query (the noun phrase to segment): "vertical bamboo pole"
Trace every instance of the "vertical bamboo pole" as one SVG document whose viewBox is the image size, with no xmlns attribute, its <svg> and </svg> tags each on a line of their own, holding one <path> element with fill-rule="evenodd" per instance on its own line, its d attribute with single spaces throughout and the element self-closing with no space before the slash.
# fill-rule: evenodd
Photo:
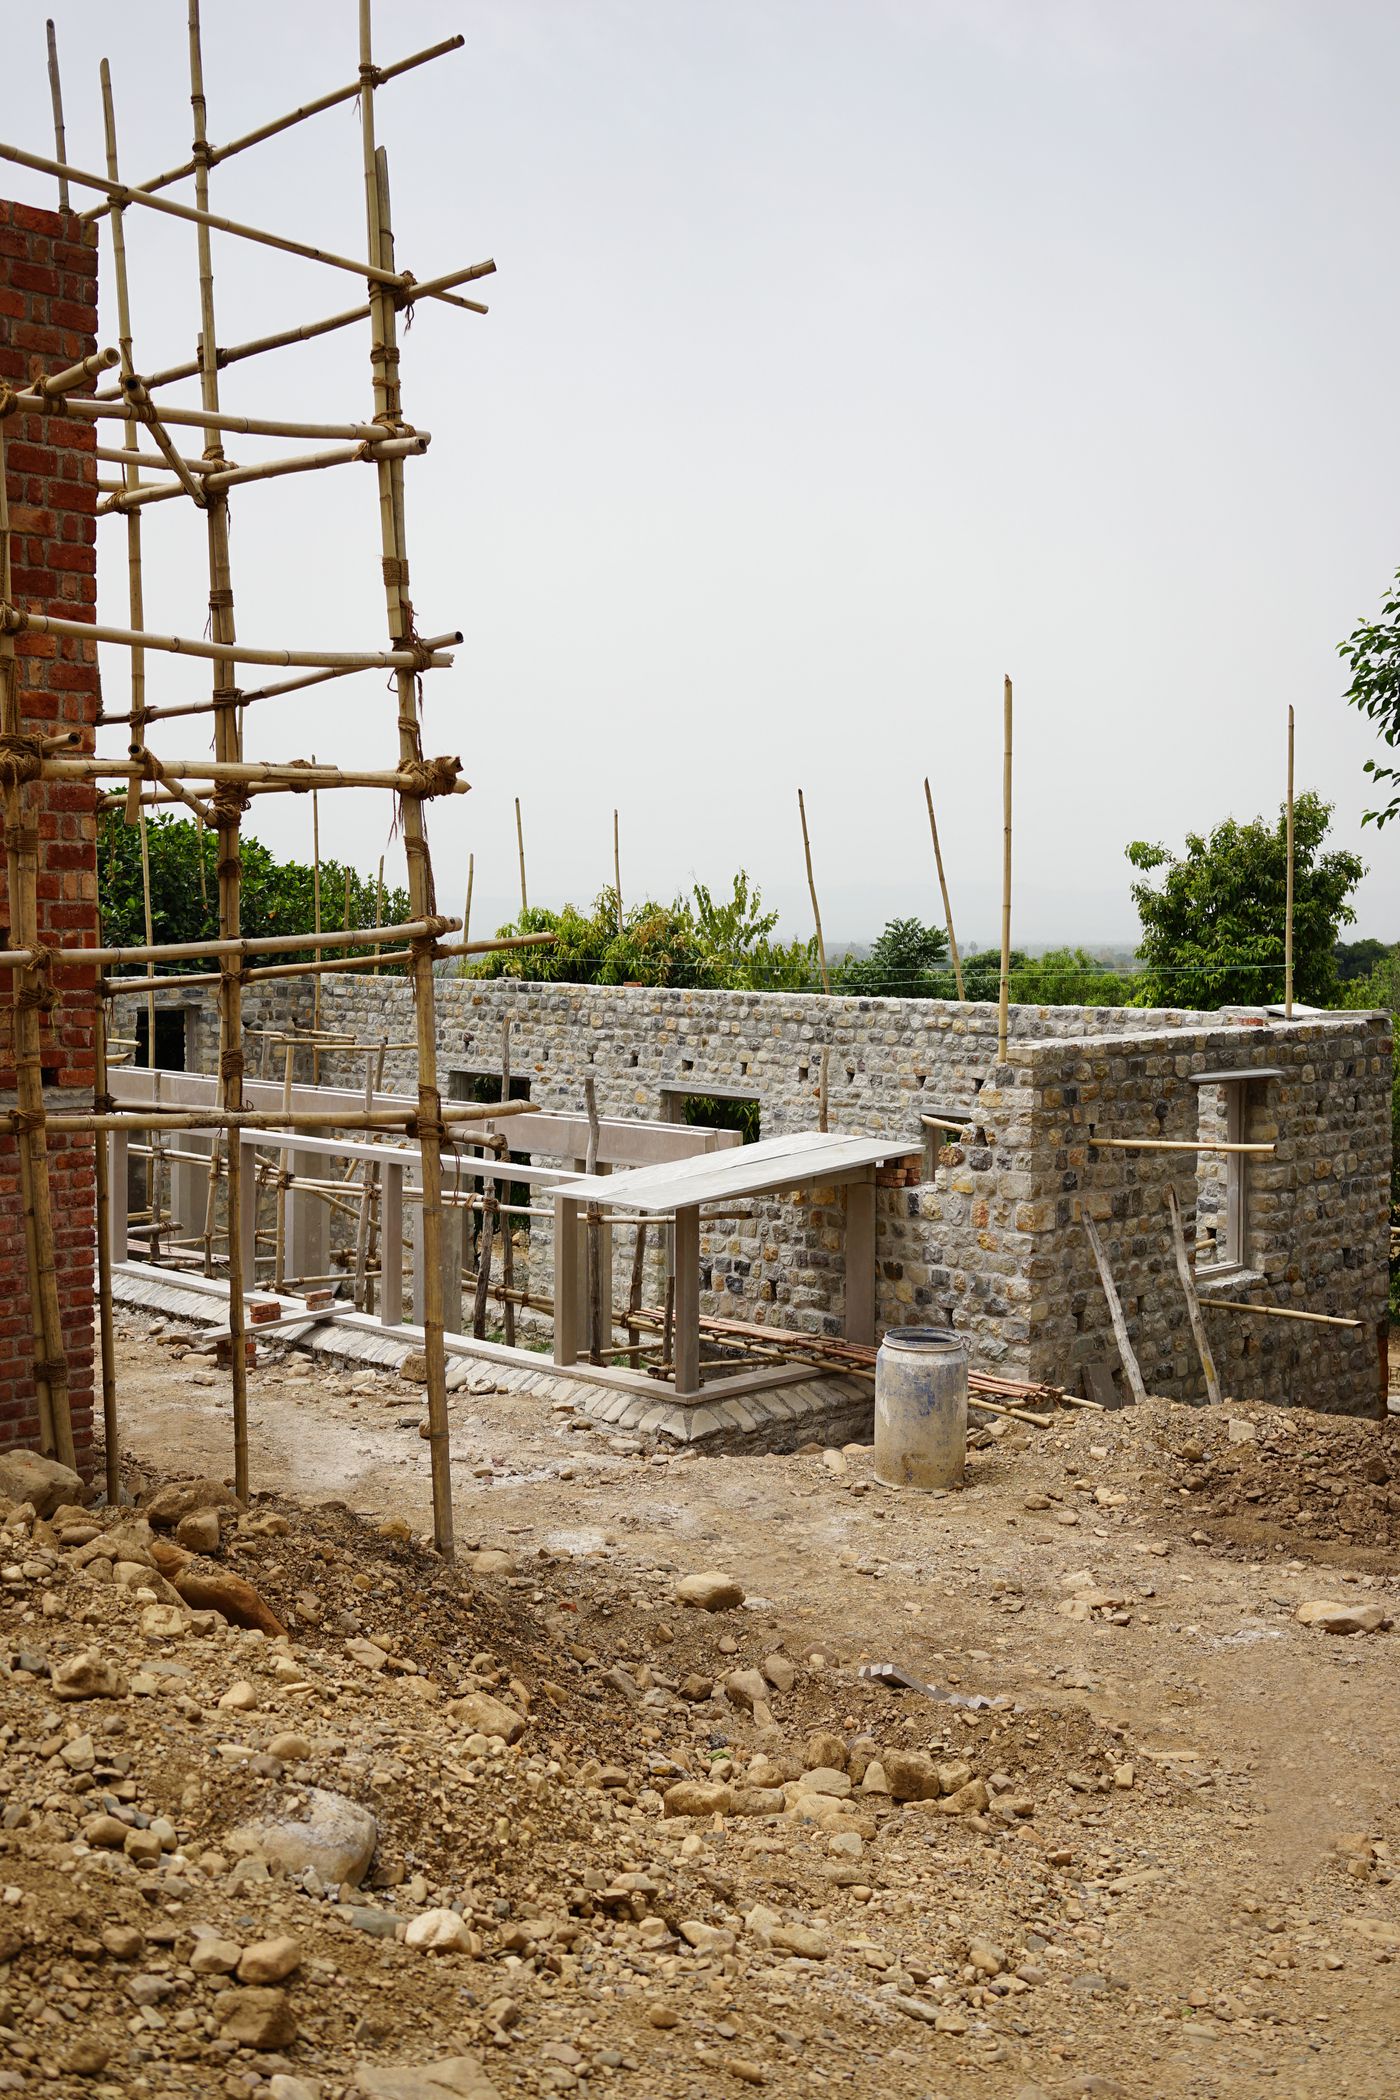
<svg viewBox="0 0 1400 2100">
<path fill-rule="evenodd" d="M 798 788 L 798 800 L 807 877 L 814 918 L 819 954 L 819 963 L 824 992 L 830 996 L 831 987 L 821 919 L 815 883 L 803 790 Z"/>
<path fill-rule="evenodd" d="M 241 1219 L 243 1146 L 231 1141 L 227 1149 L 227 1259 L 229 1279 L 229 1333 L 235 1456 L 235 1492 L 246 1501 L 249 1491 L 245 1285 Z M 229 551 L 227 492 L 216 492 L 205 502 L 211 631 L 215 643 L 232 644 L 236 637 Z M 242 798 L 234 790 L 217 792 L 211 800 L 216 819 L 220 938 L 235 939 L 240 932 L 240 826 Z M 243 1055 L 240 969 L 236 956 L 220 957 L 220 1103 L 227 1112 L 243 1109 Z M 201 406 L 216 414 L 220 404 L 210 228 L 202 223 L 196 228 L 200 303 Z M 188 0 L 188 40 L 197 209 L 209 211 L 209 170 L 199 0 Z M 242 733 L 235 665 L 227 658 L 214 659 L 212 689 L 216 760 L 233 764 L 242 761 Z M 224 459 L 220 428 L 208 428 L 204 458 L 219 463 Z"/>
<path fill-rule="evenodd" d="M 286 1240 L 289 1156 L 279 1149 L 276 1156 L 278 1160 L 275 1216 L 273 1290 L 279 1294 L 284 1290 L 286 1278 Z M 293 1104 L 294 1044 L 288 1040 L 285 1046 L 282 1108 L 285 1120 L 290 1118 Z"/>
<path fill-rule="evenodd" d="M 820 1133 L 827 1133 L 829 1129 L 829 1045 L 823 1044 L 821 1048 L 819 1072 L 818 1095 L 818 1128 Z"/>
<path fill-rule="evenodd" d="M 314 788 L 311 792 L 313 846 L 313 913 L 314 931 L 319 936 L 322 930 L 321 897 L 321 878 L 318 793 Z M 321 1031 L 321 976 L 318 972 L 313 978 L 313 1031 L 318 1038 Z M 312 1084 L 320 1084 L 320 1046 L 314 1046 L 312 1052 Z M 313 752 L 312 761 L 314 766 L 316 756 Z"/>
<path fill-rule="evenodd" d="M 1013 687 L 1008 675 L 1004 680 L 1003 834 L 1000 985 L 999 990 L 998 1057 L 1000 1063 L 1006 1062 L 1009 1030 L 1009 980 L 1010 956 L 1012 841 Z"/>
<path fill-rule="evenodd" d="M 523 840 L 523 829 L 520 799 L 515 797 L 515 815 L 518 851 L 522 922 L 528 910 L 525 855 Z"/>
<path fill-rule="evenodd" d="M 434 980 L 431 942 L 416 940 L 410 971 L 414 987 L 418 1067 L 418 1134 L 422 1196 L 420 1227 L 424 1259 L 424 1341 L 435 1542 L 440 1553 L 451 1559 L 454 1551 L 444 1337 L 444 1282 L 442 1270 L 441 1101 L 437 1083 Z M 415 635 L 404 522 L 402 460 L 380 460 L 376 467 L 380 504 L 382 559 L 388 630 L 394 649 L 413 644 Z M 360 104 L 369 261 L 380 264 L 393 252 L 386 163 L 376 149 L 371 0 L 359 0 Z M 389 428 L 401 421 L 396 310 L 382 283 L 370 290 L 375 418 Z M 429 916 L 436 906 L 421 795 L 402 796 L 402 821 L 411 907 L 415 917 Z M 400 761 L 407 765 L 422 762 L 417 676 L 405 667 L 395 672 Z"/>
<path fill-rule="evenodd" d="M 351 923 L 351 871 L 348 865 L 344 868 L 343 899 L 343 930 L 348 934 Z M 346 951 L 347 955 L 353 952 L 347 943 Z"/>
<path fill-rule="evenodd" d="M 951 905 L 941 852 L 929 779 L 925 777 L 924 786 L 934 854 L 943 907 L 958 1001 L 963 1002 L 965 998 L 963 973 L 954 928 Z"/>
<path fill-rule="evenodd" d="M 462 940 L 465 945 L 470 940 L 470 925 L 472 898 L 474 879 L 474 853 L 469 853 L 469 860 L 464 912 Z"/>
<path fill-rule="evenodd" d="M 614 860 L 616 916 L 618 934 L 622 935 L 624 923 L 620 870 L 619 811 L 615 808 L 613 812 L 613 836 Z"/>
<path fill-rule="evenodd" d="M 1285 1016 L 1291 1019 L 1293 1014 L 1294 984 L 1294 892 L 1295 870 L 1294 825 L 1294 758 L 1295 728 L 1294 709 L 1291 704 L 1288 709 L 1287 732 L 1286 835 L 1285 970 Z"/>
<path fill-rule="evenodd" d="M 43 1450 L 71 1468 L 74 1462 L 67 1367 L 57 1289 L 42 1080 L 40 1015 L 50 996 L 47 978 L 31 965 L 12 973 L 12 1041 L 20 1125 L 17 1134 L 34 1356 L 35 1391 Z M 11 941 L 14 946 L 38 947 L 38 823 L 30 786 L 12 780 L 4 788 L 5 845 Z M 17 737 L 23 730 L 18 661 L 12 636 L 0 636 L 0 732 Z M 11 549 L 4 425 L 0 422 L 0 594 L 11 603 Z"/>
<path fill-rule="evenodd" d="M 94 1131 L 100 1370 L 104 1432 L 105 1481 L 108 1504 L 115 1508 L 120 1500 L 120 1459 L 116 1396 L 115 1344 L 113 1327 L 110 1216 L 112 1198 L 107 1132 Z M 107 1023 L 105 1001 L 97 1000 L 95 1018 L 95 1092 L 98 1111 L 108 1108 Z M 118 1191 L 118 1200 L 125 1204 L 125 1191 Z"/>
<path fill-rule="evenodd" d="M 507 1346 L 515 1346 L 516 1310 L 512 1294 L 514 1283 L 514 1225 L 509 1215 L 502 1217 L 502 1254 L 503 1322 L 504 1340 Z M 500 1096 L 502 1103 L 509 1102 L 511 1086 L 511 1022 L 508 1015 L 502 1023 L 502 1066 Z"/>
<path fill-rule="evenodd" d="M 55 158 L 61 163 L 67 163 L 66 134 L 63 112 L 61 84 L 54 20 L 48 19 L 46 25 L 48 66 L 55 139 Z M 70 209 L 70 196 L 67 178 L 61 175 L 58 179 L 59 209 L 65 213 Z"/>
<path fill-rule="evenodd" d="M 117 309 L 120 370 L 124 379 L 134 375 L 133 346 L 123 207 L 114 204 L 111 214 L 111 236 Z M 134 774 L 128 782 L 124 820 L 138 824 L 142 883 L 144 937 L 147 945 L 154 945 L 154 934 L 147 811 L 140 798 L 141 779 Z M 126 512 L 127 571 L 129 619 L 133 631 L 144 629 L 144 610 L 141 520 L 139 506 Z M 129 756 L 140 759 L 144 751 L 145 650 L 138 646 L 130 650 L 130 707 Z M 103 57 L 100 68 L 107 173 L 110 180 L 119 181 L 119 158 L 110 65 Z M 159 1136 L 154 1134 L 146 1172 L 147 1197 L 154 1223 L 159 1223 L 161 1192 Z M 146 995 L 147 1068 L 154 1070 L 156 1062 L 156 1000 L 154 990 Z M 138 448 L 141 423 L 134 410 L 124 420 L 125 448 L 134 454 Z M 132 460 L 123 466 L 123 480 L 128 491 L 140 487 L 140 470 Z"/>
<path fill-rule="evenodd" d="M 590 1363 L 599 1364 L 603 1361 L 603 1286 L 601 1268 L 601 1207 L 591 1199 L 585 1207 L 586 1324 L 587 1356 Z M 600 1134 L 594 1074 L 586 1072 L 583 1081 L 589 1132 L 585 1160 L 585 1172 L 590 1176 L 597 1174 Z M 609 1287 L 608 1305 L 611 1312 L 611 1291 Z"/>
<path fill-rule="evenodd" d="M 375 917 L 374 924 L 379 926 L 384 924 L 384 900 L 385 896 L 384 879 L 384 857 L 382 854 L 379 859 L 376 883 Z M 375 963 L 373 974 L 377 976 L 382 974 L 382 964 Z"/>
</svg>

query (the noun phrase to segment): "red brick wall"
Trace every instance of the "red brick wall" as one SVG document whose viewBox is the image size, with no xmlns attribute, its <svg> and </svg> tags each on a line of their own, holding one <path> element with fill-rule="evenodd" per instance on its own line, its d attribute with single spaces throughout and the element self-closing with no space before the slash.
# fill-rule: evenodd
<svg viewBox="0 0 1400 2100">
<path fill-rule="evenodd" d="M 94 425 L 59 415 L 9 417 L 4 426 L 14 600 L 22 607 L 72 618 L 95 618 L 96 462 Z M 76 217 L 0 200 L 0 381 L 22 386 L 38 370 L 52 371 L 75 362 L 95 349 L 97 234 Z M 60 1294 L 77 1452 L 84 1473 L 92 1469 L 95 1202 L 92 1140 L 86 1136 L 50 1139 L 49 1158 Z M 39 836 L 39 929 L 45 944 L 71 946 L 94 944 L 97 936 L 95 794 L 88 785 L 46 783 L 27 792 L 37 797 Z M 34 1347 L 15 1139 L 0 1135 L 0 1446 L 39 1443 L 33 1369 Z M 95 644 L 35 635 L 17 638 L 23 729 L 40 735 L 78 726 L 91 742 L 99 695 Z M 61 1004 L 43 1023 L 43 1066 L 48 1098 L 55 1107 L 88 1106 L 94 1079 L 94 993 L 92 972 L 55 972 Z M 0 1108 L 13 1107 L 15 1096 L 7 972 L 0 982 Z M 0 857 L 0 924 L 10 925 L 4 863 Z"/>
</svg>

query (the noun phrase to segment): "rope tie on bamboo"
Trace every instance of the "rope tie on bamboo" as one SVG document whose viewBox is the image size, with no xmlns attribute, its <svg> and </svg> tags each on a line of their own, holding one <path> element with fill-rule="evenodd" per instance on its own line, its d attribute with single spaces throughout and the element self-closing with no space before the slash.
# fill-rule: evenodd
<svg viewBox="0 0 1400 2100">
<path fill-rule="evenodd" d="M 410 1115 L 405 1124 L 406 1135 L 411 1140 L 420 1141 L 425 1138 L 436 1138 L 440 1146 L 445 1143 L 448 1135 L 447 1126 L 438 1118 Z"/>
<path fill-rule="evenodd" d="M 16 390 L 5 381 L 0 380 L 0 421 L 4 421 L 9 417 L 19 412 L 19 404 Z"/>
<path fill-rule="evenodd" d="M 234 604 L 234 595 L 231 587 L 211 587 L 208 594 L 208 602 L 211 610 L 230 609 Z"/>
<path fill-rule="evenodd" d="M 9 1111 L 8 1118 L 12 1132 L 17 1138 L 40 1131 L 44 1128 L 46 1118 L 43 1111 L 28 1111 L 18 1108 Z"/>
<path fill-rule="evenodd" d="M 234 782 L 218 782 L 208 804 L 218 825 L 234 824 L 251 806 L 251 798 Z M 235 859 L 231 864 L 221 860 L 218 874 L 231 873 L 239 864 Z"/>
<path fill-rule="evenodd" d="M 461 757 L 440 756 L 435 758 L 402 763 L 399 769 L 402 783 L 400 793 L 425 799 L 451 793 L 461 770 Z"/>
<path fill-rule="evenodd" d="M 65 1358 L 45 1359 L 36 1357 L 34 1361 L 34 1372 L 37 1381 L 46 1385 L 52 1385 L 56 1382 L 61 1382 L 67 1376 L 67 1364 Z"/>
<path fill-rule="evenodd" d="M 220 1078 L 227 1081 L 241 1080 L 244 1074 L 245 1064 L 244 1053 L 239 1049 L 231 1049 L 220 1053 Z"/>
<path fill-rule="evenodd" d="M 41 739 L 22 735 L 0 735 L 0 786 L 10 787 L 38 779 L 42 774 L 43 751 Z"/>
</svg>

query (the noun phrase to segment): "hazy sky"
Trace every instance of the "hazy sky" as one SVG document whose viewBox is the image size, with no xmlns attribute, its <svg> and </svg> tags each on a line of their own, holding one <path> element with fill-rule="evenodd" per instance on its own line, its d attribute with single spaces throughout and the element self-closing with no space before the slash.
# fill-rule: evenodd
<svg viewBox="0 0 1400 2100">
<path fill-rule="evenodd" d="M 391 157 L 399 264 L 422 278 L 491 254 L 488 319 L 425 306 L 404 342 L 405 410 L 434 443 L 408 470 L 410 547 L 420 631 L 465 630 L 455 669 L 429 679 L 426 749 L 460 752 L 475 790 L 433 815 L 440 899 L 458 911 L 469 851 L 476 853 L 475 929 L 516 908 L 513 795 L 522 796 L 532 901 L 587 900 L 611 875 L 611 810 L 621 808 L 624 894 L 722 882 L 742 863 L 795 931 L 809 928 L 795 790 L 805 787 L 828 935 L 866 937 L 893 913 L 939 914 L 920 782 L 931 773 L 961 939 L 996 939 L 1002 671 L 1017 689 L 1016 936 L 1028 941 L 1133 937 L 1124 844 L 1279 807 L 1287 703 L 1298 708 L 1298 779 L 1337 803 L 1336 836 L 1368 859 L 1357 932 L 1400 936 L 1400 835 L 1360 831 L 1370 728 L 1343 705 L 1336 642 L 1377 605 L 1400 556 L 1395 199 L 1400 193 L 1400 12 L 1374 0 L 570 0 L 380 0 L 376 55 L 385 63 L 461 29 L 466 49 L 383 90 L 378 125 Z M 384 646 L 373 475 L 359 466 L 234 492 L 233 565 L 240 636 L 276 646 Z M 124 176 L 136 182 L 183 159 L 189 147 L 184 0 L 55 0 L 72 162 L 103 167 L 97 59 L 112 57 Z M 355 76 L 353 0 L 205 0 L 210 136 L 223 140 Z M 324 115 L 213 173 L 214 209 L 356 256 L 365 246 L 354 106 Z M 393 699 L 375 675 L 249 711 L 249 754 L 387 764 L 396 752 Z M 215 236 L 219 340 L 234 343 L 354 304 L 354 278 Z M 321 421 L 370 413 L 365 326 L 225 373 L 228 407 Z M 197 318 L 193 228 L 129 212 L 138 367 L 190 355 Z M 183 503 L 147 512 L 147 625 L 197 635 L 206 622 L 203 538 Z M 0 136 L 51 151 L 42 8 L 11 0 L 0 89 Z M 345 793 L 322 798 L 322 849 L 371 869 L 387 840 L 384 800 Z M 126 624 L 124 526 L 102 525 L 102 617 Z M 276 849 L 309 855 L 309 806 L 260 807 L 254 824 Z M 203 692 L 195 666 L 169 664 L 153 680 L 166 699 Z M 51 204 L 52 181 L 3 167 L 0 189 Z M 172 724 L 156 747 L 171 756 L 205 749 L 202 732 Z M 122 704 L 125 658 L 105 650 L 108 706 Z M 303 446 L 233 439 L 238 462 Z M 105 257 L 102 341 L 117 332 Z"/>
</svg>

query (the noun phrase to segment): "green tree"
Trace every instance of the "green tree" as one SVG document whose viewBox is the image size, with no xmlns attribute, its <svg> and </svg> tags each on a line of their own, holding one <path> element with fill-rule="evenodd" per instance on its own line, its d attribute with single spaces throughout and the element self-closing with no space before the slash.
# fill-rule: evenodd
<svg viewBox="0 0 1400 2100">
<path fill-rule="evenodd" d="M 1400 574 L 1398 570 L 1377 622 L 1361 622 L 1347 640 L 1339 645 L 1339 653 L 1351 668 L 1352 679 L 1344 698 L 1375 723 L 1379 737 L 1391 750 L 1400 747 Z M 1379 783 L 1388 783 L 1393 792 L 1386 806 L 1367 812 L 1364 821 L 1382 826 L 1400 813 L 1400 769 L 1368 759 L 1363 769 Z"/>
<path fill-rule="evenodd" d="M 949 949 L 945 930 L 912 917 L 889 920 L 866 957 L 845 956 L 833 973 L 833 990 L 844 994 L 877 997 L 948 997 L 953 989 L 951 976 L 944 967 Z"/>
<path fill-rule="evenodd" d="M 1053 948 L 1013 969 L 1010 978 L 1010 996 L 1015 1003 L 1050 1006 L 1123 1007 L 1132 1003 L 1136 987 L 1133 979 L 1116 972 L 1082 948 Z"/>
<path fill-rule="evenodd" d="M 147 818 L 153 931 L 156 943 L 196 941 L 218 937 L 217 850 L 216 839 L 190 820 L 157 814 Z M 314 928 L 314 871 L 308 864 L 278 861 L 259 840 L 246 836 L 240 840 L 241 930 L 247 937 L 308 932 Z M 99 828 L 98 861 L 99 898 L 104 944 L 122 946 L 145 945 L 145 931 L 139 827 L 126 824 L 119 809 L 103 813 Z M 411 915 L 405 889 L 387 891 L 382 922 L 376 922 L 376 880 L 350 870 L 350 925 L 359 927 L 402 922 Z M 327 930 L 343 923 L 346 867 L 330 859 L 321 867 L 322 925 Z M 313 951 L 292 951 L 277 960 L 309 960 Z"/>
<path fill-rule="evenodd" d="M 1282 811 L 1277 822 L 1224 820 L 1209 836 L 1188 833 L 1184 853 L 1179 857 L 1164 846 L 1138 841 L 1126 848 L 1129 862 L 1145 875 L 1160 875 L 1160 887 L 1144 880 L 1131 885 L 1143 932 L 1138 954 L 1145 968 L 1136 982 L 1135 1004 L 1207 1009 L 1225 1005 L 1261 1005 L 1279 1002 L 1284 992 L 1284 933 L 1287 853 L 1285 818 Z M 1324 1007 L 1337 994 L 1335 952 L 1338 928 L 1355 920 L 1348 898 L 1366 870 L 1357 856 L 1340 850 L 1322 852 L 1332 810 L 1315 792 L 1304 792 L 1295 802 L 1294 993 L 1300 1002 Z"/>
</svg>

